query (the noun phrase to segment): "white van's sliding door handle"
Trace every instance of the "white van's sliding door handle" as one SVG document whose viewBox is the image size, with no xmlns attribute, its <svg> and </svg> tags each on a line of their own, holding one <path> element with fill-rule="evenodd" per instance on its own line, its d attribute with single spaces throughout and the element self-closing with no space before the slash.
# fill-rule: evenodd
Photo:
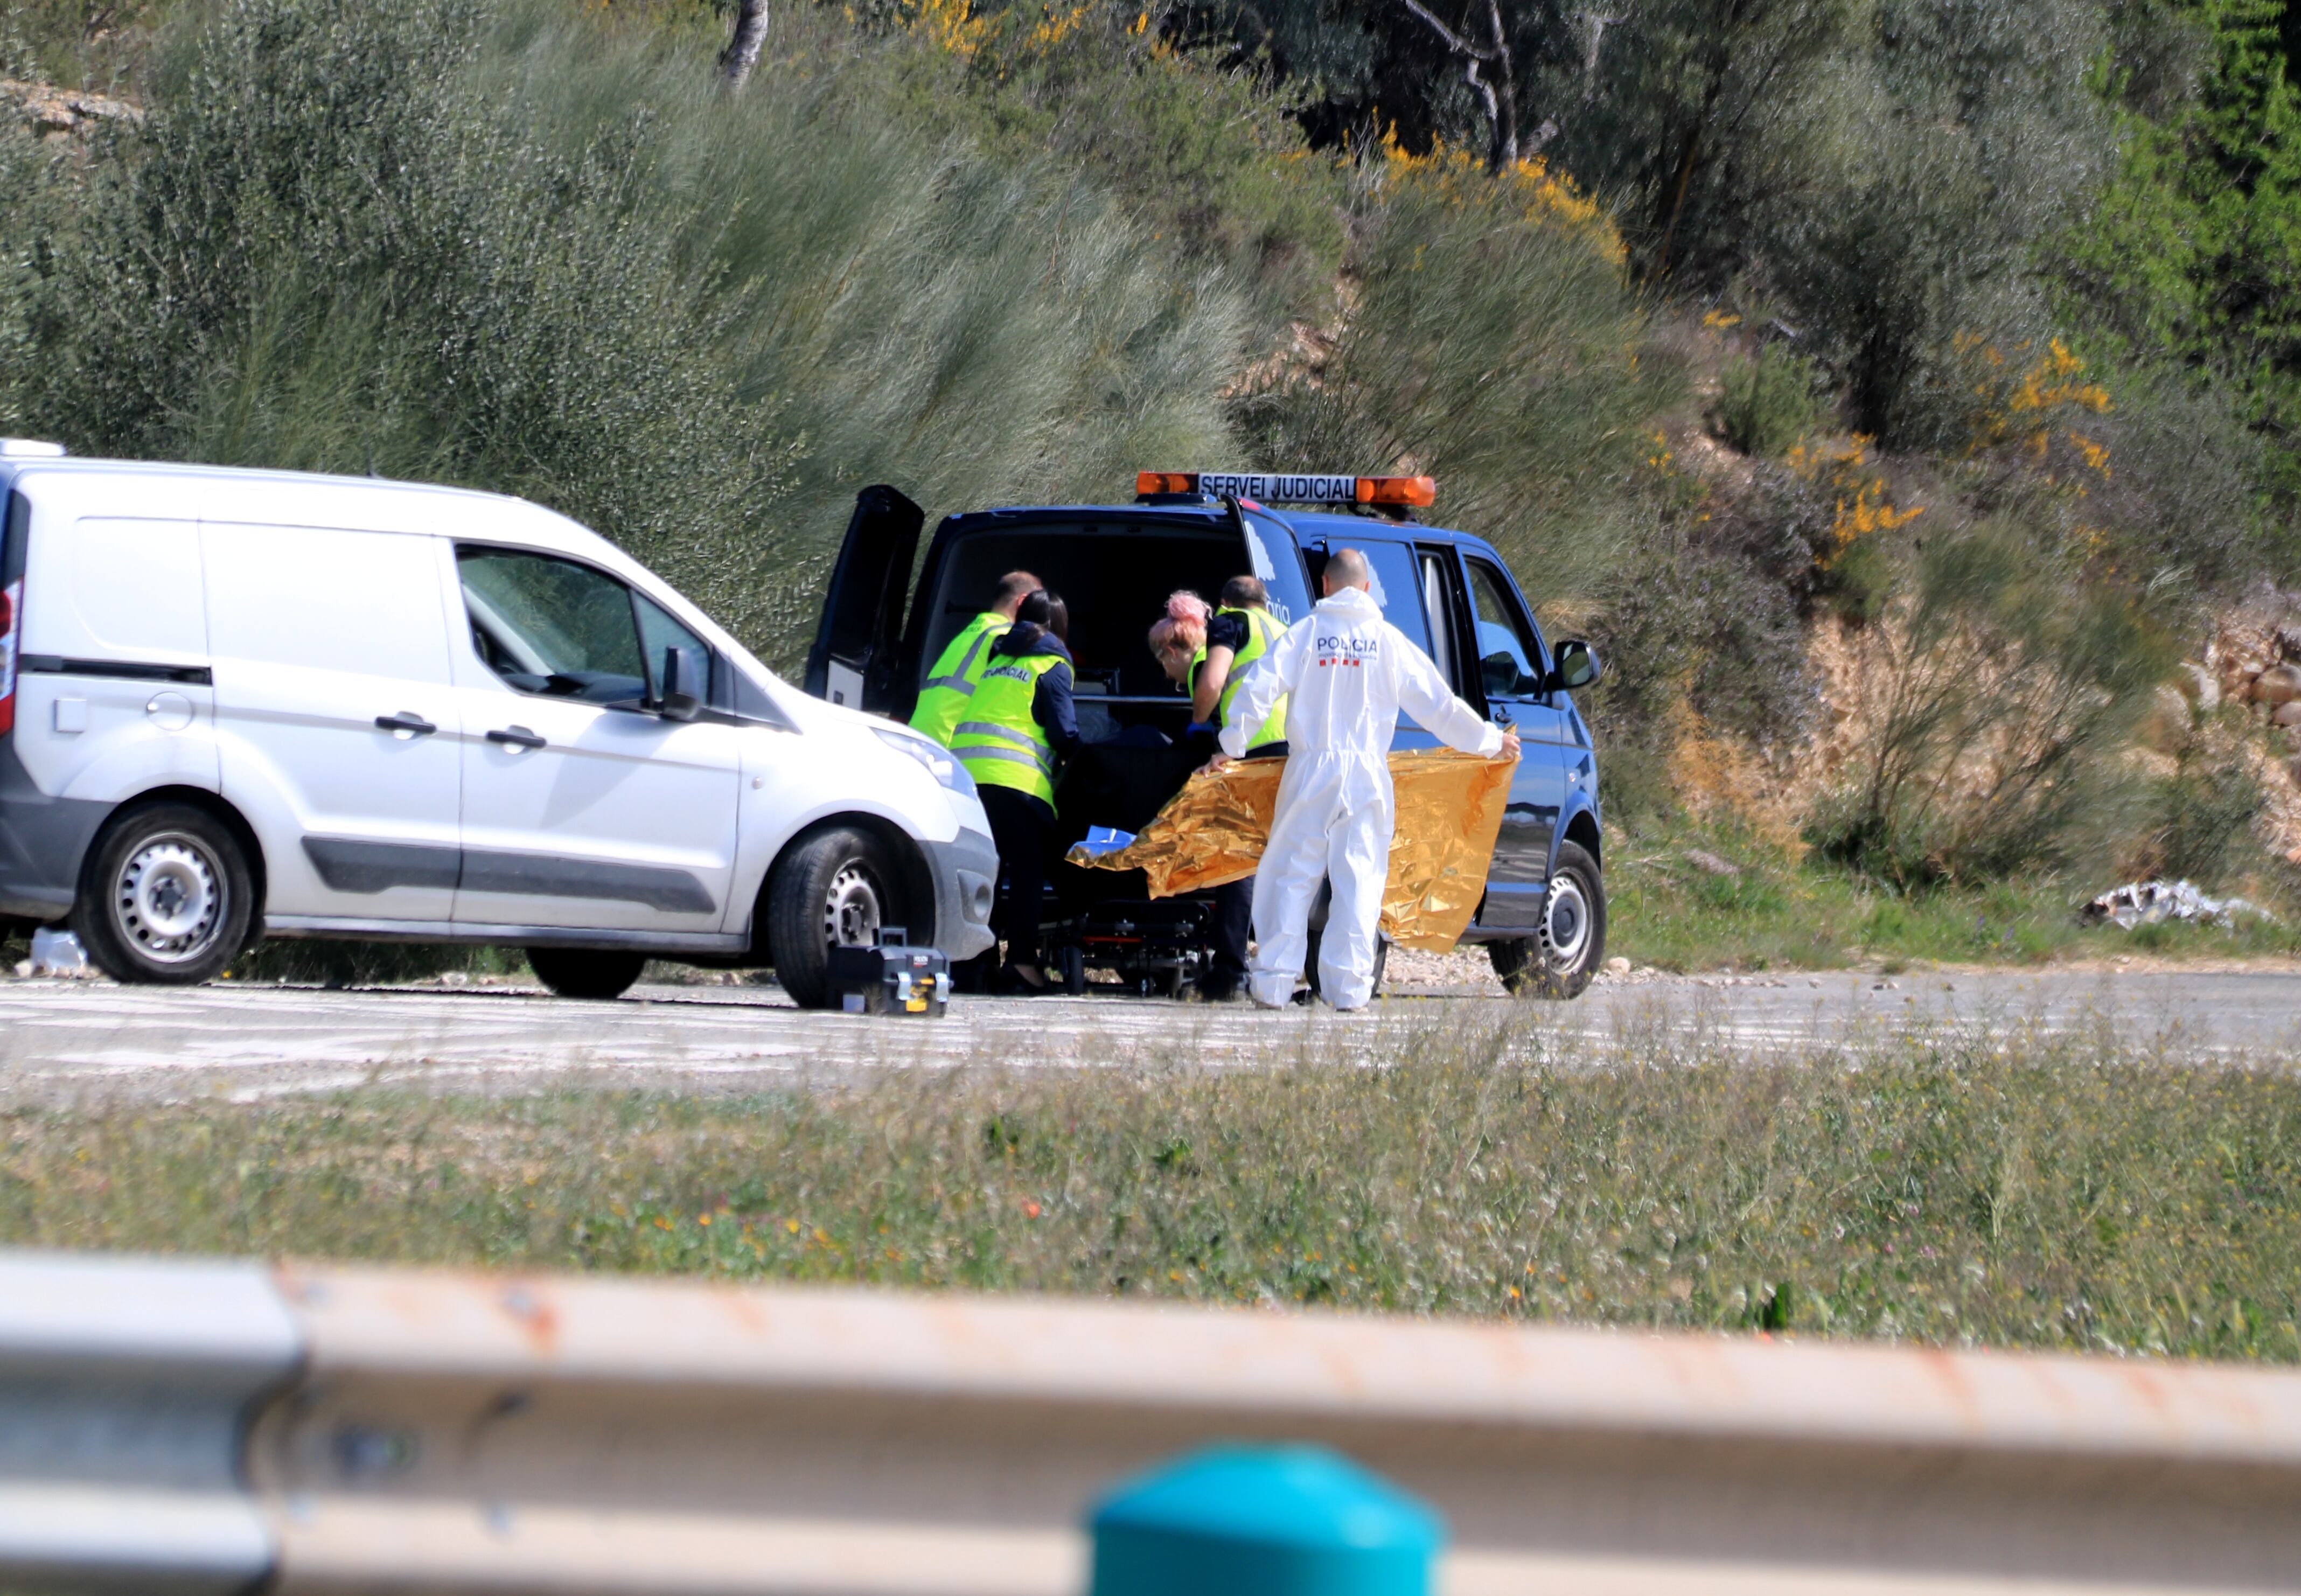
<svg viewBox="0 0 2301 1596">
<path fill-rule="evenodd" d="M 547 740 L 523 726 L 515 725 L 509 728 L 489 731 L 485 735 L 488 741 L 518 749 L 540 749 L 547 747 Z"/>
<path fill-rule="evenodd" d="M 388 716 L 382 715 L 375 717 L 374 723 L 378 728 L 390 731 L 403 741 L 414 737 L 432 735 L 438 729 L 436 724 L 414 713 L 403 711 Z"/>
</svg>

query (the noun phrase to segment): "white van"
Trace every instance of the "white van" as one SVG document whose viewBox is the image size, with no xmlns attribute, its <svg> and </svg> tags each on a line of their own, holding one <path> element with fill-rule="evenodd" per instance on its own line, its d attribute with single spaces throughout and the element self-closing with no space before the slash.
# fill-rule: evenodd
<svg viewBox="0 0 2301 1596">
<path fill-rule="evenodd" d="M 815 699 L 784 684 L 677 593 L 600 538 L 558 514 L 513 497 L 380 480 L 63 457 L 51 445 L 0 445 L 0 917 L 71 923 L 96 965 L 121 982 L 187 983 L 210 979 L 259 935 L 507 944 L 525 948 L 539 976 L 563 995 L 609 998 L 627 989 L 650 956 L 730 967 L 770 965 L 801 1005 L 827 1003 L 826 949 L 870 943 L 891 925 L 960 959 L 984 950 L 998 859 L 971 780 L 944 749 L 902 727 Z"/>
</svg>

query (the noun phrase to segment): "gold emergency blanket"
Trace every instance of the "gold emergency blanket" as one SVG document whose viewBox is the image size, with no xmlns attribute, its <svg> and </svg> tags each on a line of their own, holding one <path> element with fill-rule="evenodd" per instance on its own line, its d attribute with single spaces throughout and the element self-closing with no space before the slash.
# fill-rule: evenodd
<svg viewBox="0 0 2301 1596">
<path fill-rule="evenodd" d="M 1505 807 L 1515 763 L 1441 749 L 1389 754 L 1395 796 L 1395 819 L 1380 925 L 1393 943 L 1420 951 L 1452 949 L 1477 909 Z M 1252 875 L 1267 841 L 1284 759 L 1243 761 L 1215 775 L 1194 774 L 1127 847 L 1096 856 L 1075 847 L 1069 862 L 1084 867 L 1144 870 L 1154 898 L 1217 886 Z"/>
</svg>

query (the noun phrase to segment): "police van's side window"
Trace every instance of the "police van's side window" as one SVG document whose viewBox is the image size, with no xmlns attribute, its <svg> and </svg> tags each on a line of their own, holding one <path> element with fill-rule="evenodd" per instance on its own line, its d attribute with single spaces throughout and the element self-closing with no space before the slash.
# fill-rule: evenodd
<svg viewBox="0 0 2301 1596">
<path fill-rule="evenodd" d="M 492 671 L 517 690 L 605 704 L 632 702 L 648 697 L 648 680 L 630 590 L 615 578 L 573 561 L 499 549 L 459 547 L 458 566 L 475 649 Z"/>
<path fill-rule="evenodd" d="M 1524 698 L 1540 693 L 1544 676 L 1538 666 L 1540 648 L 1510 597 L 1506 581 L 1498 571 L 1481 560 L 1466 560 L 1475 617 L 1477 650 L 1482 685 L 1489 697 Z"/>
</svg>

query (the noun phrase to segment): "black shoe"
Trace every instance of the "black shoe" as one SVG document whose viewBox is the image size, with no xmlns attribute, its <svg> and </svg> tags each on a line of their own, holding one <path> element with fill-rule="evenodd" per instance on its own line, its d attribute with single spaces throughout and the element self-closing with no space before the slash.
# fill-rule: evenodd
<svg viewBox="0 0 2301 1596">
<path fill-rule="evenodd" d="M 1244 996 L 1243 984 L 1237 982 L 1202 982 L 1195 988 L 1197 1001 L 1211 1004 L 1234 1003 L 1242 1000 Z"/>
</svg>

